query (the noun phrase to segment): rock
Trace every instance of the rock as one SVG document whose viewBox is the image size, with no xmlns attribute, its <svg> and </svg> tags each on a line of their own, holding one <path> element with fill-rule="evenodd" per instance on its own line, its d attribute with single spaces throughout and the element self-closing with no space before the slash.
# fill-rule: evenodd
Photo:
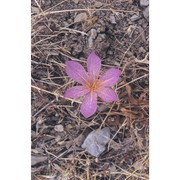
<svg viewBox="0 0 180 180">
<path fill-rule="evenodd" d="M 91 48 L 92 48 L 94 44 L 93 45 L 93 40 L 96 39 L 97 35 L 97 33 L 96 29 L 91 29 L 90 31 L 90 35 L 88 39 L 88 47 Z"/>
<path fill-rule="evenodd" d="M 97 33 L 96 29 L 93 29 L 93 27 L 90 31 L 90 37 L 91 35 L 92 39 L 95 39 L 97 35 Z"/>
<path fill-rule="evenodd" d="M 46 6 L 52 5 L 51 4 L 51 0 L 42 0 L 42 4 Z"/>
<path fill-rule="evenodd" d="M 104 33 L 106 29 L 105 30 L 105 26 L 100 26 L 102 27 L 97 28 L 97 33 Z"/>
<path fill-rule="evenodd" d="M 93 47 L 93 39 L 90 37 L 88 40 L 88 47 L 91 48 Z"/>
<path fill-rule="evenodd" d="M 46 156 L 33 156 L 32 154 L 31 159 L 31 164 L 32 166 L 44 161 L 48 159 L 47 158 Z"/>
<path fill-rule="evenodd" d="M 112 24 L 116 24 L 115 16 L 114 15 L 110 15 L 110 21 Z"/>
<path fill-rule="evenodd" d="M 99 34 L 98 36 L 102 41 L 106 39 L 106 34 L 104 33 Z"/>
<path fill-rule="evenodd" d="M 84 148 L 86 148 L 89 153 L 94 156 L 97 157 L 102 153 L 105 149 L 106 144 L 109 142 L 110 138 L 110 131 L 108 127 L 105 127 L 105 128 L 92 131 L 86 138 L 84 142 L 81 147 Z"/>
<path fill-rule="evenodd" d="M 140 6 L 142 7 L 150 5 L 149 4 L 149 0 L 140 0 Z"/>
<path fill-rule="evenodd" d="M 135 14 L 129 19 L 133 22 L 137 20 L 141 18 L 136 14 Z"/>
<path fill-rule="evenodd" d="M 97 0 L 94 5 L 96 8 L 100 8 L 103 4 L 101 2 L 97 2 Z"/>
<path fill-rule="evenodd" d="M 59 132 L 63 132 L 64 131 L 64 127 L 61 125 L 56 125 L 54 128 L 55 131 Z"/>
<path fill-rule="evenodd" d="M 113 51 L 109 50 L 107 52 L 108 55 L 112 56 L 113 55 Z"/>
<path fill-rule="evenodd" d="M 88 20 L 87 19 L 87 14 L 85 13 L 81 13 L 79 14 L 75 17 L 74 22 L 80 22 Z"/>
<path fill-rule="evenodd" d="M 140 53 L 145 53 L 147 51 L 142 47 L 140 47 L 138 51 Z"/>
<path fill-rule="evenodd" d="M 37 7 L 32 6 L 31 9 L 32 13 L 38 13 L 36 14 L 40 13 L 40 9 Z"/>
<path fill-rule="evenodd" d="M 79 2 L 79 0 L 73 0 L 75 4 L 78 4 Z"/>
<path fill-rule="evenodd" d="M 144 17 L 149 23 L 149 6 L 145 8 L 143 12 Z"/>
</svg>

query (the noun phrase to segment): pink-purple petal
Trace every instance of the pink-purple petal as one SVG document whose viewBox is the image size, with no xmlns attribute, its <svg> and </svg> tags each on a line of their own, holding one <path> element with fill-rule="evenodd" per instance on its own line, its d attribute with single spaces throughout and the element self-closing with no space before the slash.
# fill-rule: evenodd
<svg viewBox="0 0 180 180">
<path fill-rule="evenodd" d="M 111 102 L 119 100 L 118 99 L 117 94 L 114 92 L 115 91 L 110 88 L 102 88 L 104 89 L 100 89 L 102 90 L 98 92 L 98 96 L 105 102 Z"/>
<path fill-rule="evenodd" d="M 89 91 L 86 87 L 82 86 L 75 86 L 73 87 L 72 87 L 66 90 L 66 91 L 64 95 L 65 98 L 78 98 L 82 96 L 83 96 L 89 92 Z"/>
<path fill-rule="evenodd" d="M 88 56 L 87 61 L 87 67 L 89 75 L 94 77 L 98 77 L 99 75 L 99 74 L 101 67 L 101 60 L 95 53 L 95 51 L 92 51 L 90 55 Z"/>
<path fill-rule="evenodd" d="M 96 112 L 97 108 L 97 93 L 91 92 L 87 94 L 84 99 L 81 105 L 80 110 L 80 111 L 85 118 L 87 118 L 91 116 Z"/>
<path fill-rule="evenodd" d="M 121 73 L 119 69 L 112 68 L 108 70 L 107 70 L 103 76 L 102 74 L 102 78 L 101 76 L 100 81 L 101 81 L 103 86 L 112 86 L 116 84 L 120 76 L 120 72 Z"/>
<path fill-rule="evenodd" d="M 85 70 L 81 64 L 77 62 L 71 61 L 66 61 L 66 71 L 67 75 L 75 81 L 81 84 L 86 84 L 87 82 L 88 75 L 87 74 Z"/>
</svg>

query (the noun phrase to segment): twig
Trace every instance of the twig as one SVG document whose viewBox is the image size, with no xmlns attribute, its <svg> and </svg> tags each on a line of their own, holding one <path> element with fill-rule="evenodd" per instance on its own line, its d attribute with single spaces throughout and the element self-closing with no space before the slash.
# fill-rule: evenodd
<svg viewBox="0 0 180 180">
<path fill-rule="evenodd" d="M 122 87 L 126 87 L 125 86 L 134 82 L 145 77 L 149 75 L 150 74 L 146 74 L 133 80 L 123 85 L 116 89 L 117 90 L 121 89 Z"/>
<path fill-rule="evenodd" d="M 129 50 L 136 41 L 144 32 L 148 27 L 146 27 L 134 40 L 127 49 L 123 55 L 122 59 L 120 61 L 119 68 L 122 63 L 125 56 Z"/>
<path fill-rule="evenodd" d="M 34 118 L 46 108 L 52 103 L 56 100 L 53 100 L 47 104 L 37 112 L 32 116 Z"/>
<path fill-rule="evenodd" d="M 65 96 L 52 92 L 48 91 L 38 87 L 32 85 L 31 87 L 40 91 L 50 94 L 54 95 L 56 98 L 59 97 L 64 98 L 64 97 Z M 65 98 L 65 99 L 69 100 L 73 102 L 76 102 L 81 104 L 81 102 L 70 98 Z"/>
</svg>

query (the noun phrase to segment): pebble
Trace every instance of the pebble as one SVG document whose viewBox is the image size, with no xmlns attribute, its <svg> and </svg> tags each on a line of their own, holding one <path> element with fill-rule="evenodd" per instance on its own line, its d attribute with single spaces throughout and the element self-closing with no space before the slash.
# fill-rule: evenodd
<svg viewBox="0 0 180 180">
<path fill-rule="evenodd" d="M 56 125 L 54 128 L 55 131 L 59 132 L 63 132 L 64 131 L 64 127 L 61 125 Z"/>
<path fill-rule="evenodd" d="M 44 161 L 47 160 L 47 156 L 33 156 L 32 154 L 31 159 L 31 164 L 32 166 Z"/>
<path fill-rule="evenodd" d="M 75 17 L 74 22 L 79 22 L 88 20 L 87 19 L 87 14 L 85 13 L 81 13 L 79 14 Z"/>
<path fill-rule="evenodd" d="M 149 4 L 149 0 L 140 0 L 140 6 L 142 7 L 150 5 Z"/>
<path fill-rule="evenodd" d="M 140 53 L 145 53 L 147 51 L 142 47 L 140 47 L 138 51 Z"/>
<path fill-rule="evenodd" d="M 89 33 L 90 33 L 90 35 L 88 39 L 88 47 L 91 48 L 93 47 L 93 40 L 96 39 L 97 35 L 97 33 L 96 29 L 94 29 L 92 28 Z"/>
<path fill-rule="evenodd" d="M 96 40 L 97 42 L 101 42 L 106 39 L 106 34 L 102 33 L 104 34 L 99 34 Z"/>
<path fill-rule="evenodd" d="M 90 37 L 91 35 L 92 39 L 95 39 L 97 35 L 97 33 L 96 29 L 93 29 L 93 27 L 90 31 Z"/>
<path fill-rule="evenodd" d="M 114 15 L 110 15 L 110 21 L 112 24 L 116 24 L 116 21 Z"/>
<path fill-rule="evenodd" d="M 73 0 L 75 4 L 78 4 L 79 2 L 79 0 Z"/>
<path fill-rule="evenodd" d="M 88 47 L 91 48 L 93 47 L 93 39 L 90 37 L 88 40 Z"/>
<path fill-rule="evenodd" d="M 144 17 L 149 23 L 149 6 L 145 8 L 143 12 Z"/>
<path fill-rule="evenodd" d="M 32 5 L 31 9 L 32 13 L 38 13 L 36 14 L 40 13 L 40 9 L 37 7 L 33 7 Z"/>
<path fill-rule="evenodd" d="M 100 8 L 103 4 L 101 2 L 97 2 L 97 0 L 94 5 L 96 8 Z"/>
<path fill-rule="evenodd" d="M 100 26 L 102 27 L 97 28 L 97 33 L 104 33 L 105 31 L 105 26 Z"/>
<path fill-rule="evenodd" d="M 129 19 L 134 22 L 135 21 L 139 19 L 140 17 L 137 15 L 135 14 Z"/>
<path fill-rule="evenodd" d="M 109 55 L 113 55 L 113 51 L 109 50 L 108 50 L 107 54 Z"/>
</svg>

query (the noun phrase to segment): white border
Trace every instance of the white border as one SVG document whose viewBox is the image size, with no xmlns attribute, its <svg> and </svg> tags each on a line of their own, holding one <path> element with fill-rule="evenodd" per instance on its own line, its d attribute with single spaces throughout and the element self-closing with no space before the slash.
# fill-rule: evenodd
<svg viewBox="0 0 180 180">
<path fill-rule="evenodd" d="M 30 150 L 31 146 L 30 142 L 30 126 L 31 121 L 30 102 L 30 61 L 31 43 L 30 39 L 31 37 L 30 30 L 31 32 L 30 10 L 30 1 L 19 0 L 19 1 L 1 1 L 0 22 L 1 26 L 0 30 L 0 34 L 1 38 L 0 43 L 1 44 L 0 49 L 1 54 L 0 59 L 0 68 L 1 66 L 0 75 L 1 80 L 0 82 L 1 86 L 0 89 L 1 97 L 0 101 L 1 105 L 0 110 L 1 114 L 0 118 L 1 122 L 0 141 L 1 148 L 0 149 L 1 179 L 12 180 L 10 179 L 26 180 L 31 179 L 30 168 L 31 170 L 30 157 Z"/>
<path fill-rule="evenodd" d="M 156 1 L 150 2 L 150 179 L 155 180 L 170 180 L 179 179 L 180 145 L 179 147 L 180 127 L 179 125 L 180 121 L 180 112 L 179 108 L 180 96 L 180 77 L 179 73 L 180 51 L 180 47 L 179 42 L 180 42 L 179 9 L 179 1 Z"/>
</svg>

